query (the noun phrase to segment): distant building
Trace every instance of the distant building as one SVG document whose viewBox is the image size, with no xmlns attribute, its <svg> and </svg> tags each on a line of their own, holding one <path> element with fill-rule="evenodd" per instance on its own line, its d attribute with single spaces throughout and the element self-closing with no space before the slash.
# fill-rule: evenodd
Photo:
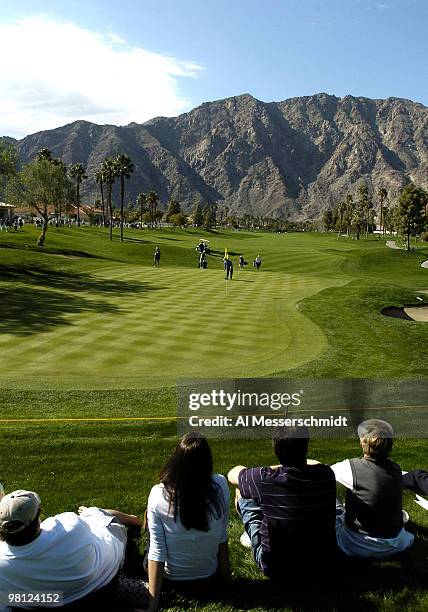
<svg viewBox="0 0 428 612">
<path fill-rule="evenodd" d="M 35 216 L 29 206 L 18 206 L 15 208 L 14 215 L 17 217 L 19 217 L 25 221 L 23 222 L 32 222 L 34 217 Z"/>
<path fill-rule="evenodd" d="M 15 206 L 10 204 L 7 204 L 3 202 L 0 202 L 0 219 L 14 218 L 15 214 Z"/>
<path fill-rule="evenodd" d="M 81 221 L 90 222 L 98 222 L 102 221 L 103 217 L 103 211 L 100 209 L 89 205 L 81 204 L 79 213 Z M 64 216 L 70 219 L 77 220 L 77 206 L 73 204 L 69 206 L 67 212 Z"/>
</svg>

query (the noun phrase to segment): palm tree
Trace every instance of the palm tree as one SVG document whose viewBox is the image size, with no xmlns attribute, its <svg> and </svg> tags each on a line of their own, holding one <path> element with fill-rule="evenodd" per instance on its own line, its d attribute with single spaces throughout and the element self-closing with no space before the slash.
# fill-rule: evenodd
<svg viewBox="0 0 428 612">
<path fill-rule="evenodd" d="M 52 161 L 52 155 L 51 151 L 47 148 L 43 148 L 39 150 L 37 154 L 37 161 L 44 160 Z"/>
<path fill-rule="evenodd" d="M 343 216 L 346 211 L 346 209 L 347 205 L 345 201 L 341 201 L 338 205 L 337 210 L 339 218 L 339 230 L 337 238 L 338 239 L 340 238 L 342 231 Z"/>
<path fill-rule="evenodd" d="M 138 194 L 136 201 L 137 207 L 139 208 L 140 216 L 141 230 L 143 227 L 143 216 L 144 214 L 147 201 L 147 197 L 145 193 L 142 192 Z"/>
<path fill-rule="evenodd" d="M 109 237 L 112 241 L 113 218 L 112 203 L 112 185 L 114 184 L 117 174 L 117 170 L 115 162 L 112 158 L 106 158 L 103 162 L 101 168 L 103 180 L 103 183 L 107 185 L 107 202 L 109 217 Z"/>
<path fill-rule="evenodd" d="M 82 181 L 87 178 L 86 171 L 82 163 L 74 163 L 70 168 L 69 173 L 71 177 L 76 179 L 76 193 L 77 213 L 77 217 L 78 227 L 80 227 L 80 185 Z"/>
<path fill-rule="evenodd" d="M 384 206 L 388 196 L 387 190 L 383 187 L 382 187 L 378 189 L 378 194 L 380 201 L 380 230 L 383 238 L 384 234 Z"/>
<path fill-rule="evenodd" d="M 345 203 L 347 223 L 347 232 L 348 238 L 350 235 L 351 225 L 352 215 L 354 204 L 353 198 L 352 194 L 348 193 L 346 197 Z"/>
<path fill-rule="evenodd" d="M 358 191 L 358 205 L 360 209 L 359 214 L 363 214 L 365 218 L 365 237 L 368 238 L 369 225 L 369 221 L 371 202 L 369 196 L 367 187 L 364 183 L 359 186 Z"/>
<path fill-rule="evenodd" d="M 147 195 L 147 202 L 149 206 L 150 214 L 152 220 L 151 224 L 153 229 L 154 226 L 155 228 L 156 220 L 156 216 L 157 206 L 159 202 L 159 197 L 157 193 L 153 190 L 151 190 Z"/>
<path fill-rule="evenodd" d="M 104 184 L 103 179 L 103 174 L 102 167 L 95 172 L 95 178 L 96 182 L 100 185 L 101 200 L 102 210 L 103 222 L 103 226 L 105 226 L 106 222 L 104 193 L 103 184 Z"/>
<path fill-rule="evenodd" d="M 121 200 L 120 211 L 120 241 L 123 242 L 123 233 L 124 211 L 125 183 L 125 178 L 128 179 L 130 178 L 131 174 L 134 170 L 134 166 L 132 161 L 129 156 L 124 154 L 120 154 L 114 159 L 114 163 L 116 168 L 116 174 L 120 179 Z"/>
<path fill-rule="evenodd" d="M 353 210 L 352 215 L 351 222 L 354 236 L 358 241 L 362 231 L 365 226 L 367 218 L 366 217 L 366 212 L 364 206 L 360 200 Z"/>
</svg>

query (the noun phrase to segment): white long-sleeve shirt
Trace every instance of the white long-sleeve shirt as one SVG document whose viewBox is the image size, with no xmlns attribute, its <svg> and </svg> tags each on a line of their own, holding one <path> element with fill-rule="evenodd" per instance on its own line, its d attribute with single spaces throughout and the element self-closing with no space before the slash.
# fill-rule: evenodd
<svg viewBox="0 0 428 612">
<path fill-rule="evenodd" d="M 218 562 L 217 558 L 219 545 L 227 541 L 228 535 L 229 509 L 230 498 L 229 489 L 225 477 L 220 475 L 214 475 L 213 480 L 218 486 L 223 499 L 222 504 L 223 510 L 220 517 L 211 516 L 209 524 L 209 530 L 205 532 L 193 529 L 186 529 L 182 524 L 178 515 L 175 522 L 173 508 L 169 513 L 169 504 L 167 494 L 163 484 L 159 484 L 153 487 L 149 496 L 147 514 L 150 537 L 149 560 L 160 562 L 165 562 L 165 574 L 169 579 L 178 581 L 204 579 L 216 573 Z"/>
</svg>

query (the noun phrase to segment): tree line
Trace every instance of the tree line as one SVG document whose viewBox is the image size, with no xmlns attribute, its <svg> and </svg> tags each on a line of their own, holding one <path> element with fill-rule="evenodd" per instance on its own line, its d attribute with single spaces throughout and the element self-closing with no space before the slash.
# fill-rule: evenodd
<svg viewBox="0 0 428 612">
<path fill-rule="evenodd" d="M 378 233 L 383 237 L 387 234 L 400 234 L 405 238 L 406 249 L 410 251 L 410 238 L 421 236 L 428 240 L 428 234 L 424 234 L 428 229 L 428 192 L 420 187 L 416 186 L 413 182 L 409 182 L 404 187 L 399 195 L 397 202 L 393 204 L 389 199 L 387 190 L 383 187 L 379 188 L 376 194 L 371 194 L 366 184 L 359 185 L 356 195 L 350 193 L 334 207 L 325 211 L 322 220 L 324 228 L 328 231 L 338 231 L 338 240 L 343 234 L 358 240 L 362 235 L 366 238 L 379 227 Z"/>
<path fill-rule="evenodd" d="M 37 242 L 40 247 L 44 244 L 52 213 L 59 224 L 73 203 L 77 208 L 77 226 L 81 226 L 81 205 L 80 192 L 82 182 L 87 178 L 86 169 L 82 163 L 74 163 L 68 169 L 62 160 L 54 157 L 49 148 L 43 148 L 38 152 L 35 160 L 27 164 L 18 172 L 18 158 L 14 147 L 0 142 L 0 193 L 6 189 L 8 199 L 14 203 L 27 206 L 38 214 L 42 221 L 41 233 Z M 125 209 L 126 182 L 134 171 L 134 165 L 130 157 L 124 154 L 120 154 L 114 157 L 105 158 L 93 176 L 100 189 L 100 197 L 95 203 L 101 209 L 102 225 L 109 227 L 109 239 L 113 239 L 113 230 L 118 214 L 120 230 L 120 241 L 123 242 L 124 223 L 138 221 L 141 229 L 145 223 L 151 230 L 156 228 L 161 220 L 171 223 L 173 227 L 187 225 L 188 219 L 182 211 L 179 202 L 173 198 L 169 201 L 166 211 L 161 211 L 159 195 L 153 189 L 145 193 L 139 193 L 134 203 L 129 203 Z M 207 204 L 203 210 L 198 204 L 194 214 L 194 225 L 212 228 L 216 223 L 216 206 Z M 117 179 L 120 183 L 120 208 L 116 209 L 113 203 L 113 186 Z M 96 219 L 92 212 L 92 220 Z"/>
<path fill-rule="evenodd" d="M 125 206 L 126 183 L 134 171 L 134 165 L 130 157 L 122 153 L 103 160 L 94 176 L 100 191 L 100 198 L 95 201 L 101 210 L 102 225 L 109 227 L 109 239 L 113 240 L 113 229 L 119 217 L 120 241 L 124 240 L 123 231 L 125 222 L 156 229 L 162 219 L 174 227 L 189 224 L 209 230 L 219 226 L 237 229 L 275 231 L 309 231 L 318 229 L 318 222 L 308 220 L 292 221 L 282 218 L 272 218 L 262 215 L 240 214 L 228 206 L 214 203 L 197 203 L 189 217 L 185 215 L 177 199 L 171 198 L 164 212 L 161 208 L 159 195 L 153 189 L 145 193 L 139 193 L 135 201 Z M 43 222 L 38 244 L 43 246 L 52 212 L 59 222 L 73 203 L 77 210 L 77 226 L 81 226 L 81 209 L 80 192 L 82 181 L 87 179 L 86 169 L 82 163 L 73 163 L 68 170 L 63 161 L 54 157 L 49 149 L 44 148 L 39 151 L 34 161 L 27 164 L 18 172 L 18 158 L 16 150 L 11 144 L 0 142 L 0 194 L 5 192 L 11 202 L 27 206 L 38 213 Z M 406 248 L 410 250 L 410 238 L 422 235 L 428 230 L 428 192 L 410 182 L 403 189 L 396 203 L 392 206 L 386 189 L 382 187 L 372 195 L 365 183 L 360 184 L 355 195 L 349 193 L 336 205 L 324 212 L 322 222 L 324 229 L 338 231 L 338 239 L 344 234 L 359 240 L 361 236 L 366 237 L 376 229 L 376 220 L 379 220 L 380 235 L 399 233 L 406 238 Z M 117 210 L 113 203 L 112 190 L 117 179 L 120 185 L 120 206 Z"/>
<path fill-rule="evenodd" d="M 80 190 L 82 182 L 87 178 L 86 169 L 82 163 L 73 163 L 68 170 L 62 160 L 54 157 L 50 149 L 42 148 L 38 153 L 35 160 L 25 165 L 21 171 L 17 170 L 18 160 L 16 152 L 11 145 L 0 144 L 0 188 L 4 189 L 7 182 L 6 192 L 8 199 L 14 203 L 27 206 L 38 214 L 42 221 L 42 229 L 37 243 L 43 246 L 52 212 L 59 223 L 72 204 L 76 204 L 77 214 L 77 226 L 81 226 L 81 207 Z M 109 225 L 109 236 L 112 240 L 114 222 L 112 196 L 112 187 L 117 178 L 120 183 L 120 241 L 123 242 L 123 233 L 125 213 L 125 181 L 130 178 L 134 170 L 134 166 L 130 157 L 124 154 L 105 159 L 95 174 L 95 178 L 101 189 L 103 225 Z M 151 192 L 152 201 L 156 194 Z"/>
</svg>

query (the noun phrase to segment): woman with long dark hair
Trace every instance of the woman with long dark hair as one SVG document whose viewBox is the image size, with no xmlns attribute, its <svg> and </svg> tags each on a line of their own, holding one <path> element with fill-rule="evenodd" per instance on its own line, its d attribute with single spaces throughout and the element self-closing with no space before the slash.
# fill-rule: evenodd
<svg viewBox="0 0 428 612">
<path fill-rule="evenodd" d="M 153 612 L 158 609 L 163 577 L 176 584 L 204 584 L 219 575 L 226 577 L 230 574 L 229 568 L 227 535 L 229 516 L 229 491 L 226 479 L 220 475 L 212 473 L 213 464 L 211 451 L 207 441 L 202 435 L 195 433 L 188 433 L 179 442 L 172 456 L 161 471 L 160 484 L 153 487 L 149 496 L 147 513 L 150 542 L 148 558 L 150 604 L 149 611 Z"/>
</svg>

